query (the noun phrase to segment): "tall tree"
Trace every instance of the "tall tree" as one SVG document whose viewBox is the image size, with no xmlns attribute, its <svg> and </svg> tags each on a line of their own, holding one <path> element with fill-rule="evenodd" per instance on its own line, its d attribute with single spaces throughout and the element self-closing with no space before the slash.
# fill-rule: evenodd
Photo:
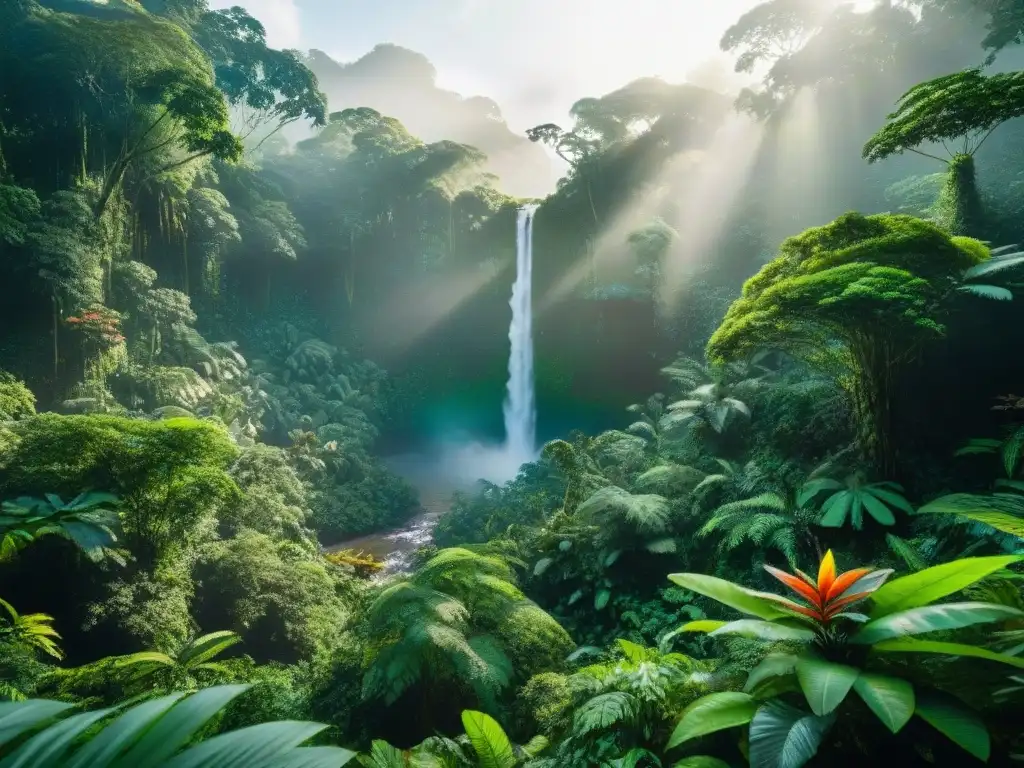
<svg viewBox="0 0 1024 768">
<path fill-rule="evenodd" d="M 783 242 L 778 256 L 745 283 L 742 296 L 731 305 L 721 325 L 708 342 L 707 352 L 713 362 L 745 358 L 763 349 L 778 349 L 826 372 L 850 393 L 861 451 L 887 472 L 893 470 L 898 451 L 890 441 L 893 398 L 902 369 L 928 341 L 943 336 L 952 298 L 965 271 L 989 256 L 986 247 L 966 238 L 953 238 L 935 226 L 908 216 L 864 216 L 848 213 L 826 226 L 810 229 Z"/>
<path fill-rule="evenodd" d="M 238 132 L 244 139 L 258 136 L 261 143 L 285 126 L 301 119 L 306 119 L 316 128 L 327 124 L 327 103 L 325 95 L 320 91 L 316 76 L 309 70 L 294 51 L 272 49 L 267 46 L 265 27 L 238 5 L 229 9 L 203 13 L 193 28 L 193 34 L 197 42 L 213 61 L 217 85 L 225 94 L 236 112 L 239 124 Z"/>
<path fill-rule="evenodd" d="M 974 157 L 995 129 L 1007 121 L 1024 114 L 1024 71 L 986 75 L 976 68 L 944 76 L 916 85 L 900 98 L 897 110 L 888 116 L 886 125 L 864 145 L 863 156 L 871 162 L 908 151 L 934 159 L 949 166 L 947 180 L 940 196 L 939 212 L 944 224 L 955 234 L 979 235 L 983 227 L 983 209 L 976 181 Z M 944 158 L 918 148 L 930 144 L 941 144 L 948 157 Z"/>
</svg>

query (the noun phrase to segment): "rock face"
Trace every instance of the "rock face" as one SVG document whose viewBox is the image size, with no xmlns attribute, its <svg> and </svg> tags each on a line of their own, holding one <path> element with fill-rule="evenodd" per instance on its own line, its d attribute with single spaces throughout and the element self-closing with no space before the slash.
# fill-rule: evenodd
<svg viewBox="0 0 1024 768">
<path fill-rule="evenodd" d="M 355 62 L 339 63 L 322 51 L 312 49 L 305 58 L 305 63 L 316 75 L 333 111 L 357 107 L 369 107 L 401 121 L 413 135 L 427 142 L 450 140 L 476 147 L 488 156 L 487 170 L 499 177 L 498 187 L 508 194 L 525 197 L 542 197 L 553 189 L 556 175 L 552 161 L 542 148 L 512 131 L 503 118 L 500 107 L 491 99 L 481 96 L 464 97 L 457 93 L 439 88 L 436 84 L 436 70 L 424 55 L 392 44 L 381 44 Z"/>
</svg>

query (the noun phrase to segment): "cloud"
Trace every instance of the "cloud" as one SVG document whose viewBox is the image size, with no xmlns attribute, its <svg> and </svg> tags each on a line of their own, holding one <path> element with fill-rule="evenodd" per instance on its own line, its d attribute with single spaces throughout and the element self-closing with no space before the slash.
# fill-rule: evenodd
<svg viewBox="0 0 1024 768">
<path fill-rule="evenodd" d="M 268 46 L 277 49 L 301 47 L 301 30 L 300 13 L 295 0 L 224 0 L 212 0 L 210 6 L 214 9 L 220 9 L 242 4 L 250 14 L 261 22 L 266 29 Z"/>
</svg>

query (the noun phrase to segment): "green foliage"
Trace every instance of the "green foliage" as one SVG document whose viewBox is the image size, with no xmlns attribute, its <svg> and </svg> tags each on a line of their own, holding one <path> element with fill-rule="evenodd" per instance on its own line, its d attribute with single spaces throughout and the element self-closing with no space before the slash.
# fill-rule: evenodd
<svg viewBox="0 0 1024 768">
<path fill-rule="evenodd" d="M 27 764 L 89 765 L 98 768 L 122 764 L 200 768 L 238 764 L 240 759 L 253 768 L 303 763 L 311 759 L 320 764 L 343 765 L 354 757 L 354 753 L 335 747 L 305 747 L 299 746 L 326 727 L 320 724 L 297 722 L 267 723 L 205 739 L 200 736 L 203 727 L 222 709 L 246 690 L 247 686 L 218 686 L 187 696 L 176 693 L 134 705 L 120 713 L 114 708 L 69 714 L 72 705 L 56 701 L 36 700 L 0 704 L 0 717 L 12 723 L 0 737 L 0 747 L 14 760 Z M 59 715 L 65 716 L 57 722 L 51 721 Z"/>
<path fill-rule="evenodd" d="M 126 688 L 161 694 L 177 691 L 195 690 L 203 678 L 216 680 L 218 676 L 223 677 L 228 670 L 224 665 L 213 660 L 242 639 L 231 631 L 218 631 L 194 638 L 170 655 L 159 651 L 146 651 L 112 659 L 111 675 L 126 680 Z"/>
<path fill-rule="evenodd" d="M 8 421 L 20 419 L 33 415 L 35 411 L 36 399 L 33 393 L 19 380 L 7 372 L 0 371 L 0 421 Z"/>
<path fill-rule="evenodd" d="M 969 69 L 917 84 L 900 98 L 897 110 L 889 116 L 887 124 L 864 147 L 863 156 L 871 162 L 908 150 L 913 150 L 923 144 L 963 139 L 963 155 L 972 156 L 992 131 L 1001 124 L 1024 113 L 1024 74 L 1017 72 L 984 75 L 980 69 Z"/>
<path fill-rule="evenodd" d="M 0 638 L 5 644 L 21 646 L 32 651 L 42 653 L 59 660 L 63 658 L 63 654 L 56 641 L 61 640 L 60 636 L 52 626 L 53 618 L 43 613 L 21 614 L 9 603 L 0 598 L 0 608 L 3 612 L 2 623 L 0 623 Z"/>
<path fill-rule="evenodd" d="M 119 528 L 117 508 L 120 499 L 109 493 L 83 492 L 67 503 L 54 494 L 47 494 L 45 498 L 22 497 L 0 503 L 0 561 L 12 556 L 18 548 L 45 535 L 58 535 L 70 540 L 94 562 L 108 556 L 123 565 L 123 560 L 112 551 L 117 539 L 114 531 Z"/>
<path fill-rule="evenodd" d="M 302 64 L 295 52 L 274 50 L 267 47 L 263 25 L 239 6 L 229 9 L 204 12 L 193 29 L 196 41 L 213 61 L 217 84 L 232 105 L 245 108 L 247 113 L 243 133 L 244 137 L 259 132 L 265 125 L 275 123 L 274 130 L 302 118 L 309 120 L 317 128 L 326 124 L 326 97 L 319 91 L 316 76 Z"/>
<path fill-rule="evenodd" d="M 513 572 L 503 560 L 457 548 L 440 551 L 409 578 L 386 587 L 367 610 L 366 621 L 374 648 L 364 682 L 364 699 L 381 697 L 391 704 L 415 685 L 429 686 L 435 707 L 444 699 L 438 698 L 440 691 L 454 690 L 457 697 L 469 694 L 489 710 L 495 707 L 499 696 L 516 675 L 526 676 L 557 665 L 572 644 L 563 629 L 549 616 L 525 598 L 513 582 Z"/>
<path fill-rule="evenodd" d="M 764 348 L 780 349 L 833 377 L 850 395 L 862 450 L 885 465 L 891 462 L 889 396 L 889 383 L 899 376 L 898 360 L 910 350 L 945 333 L 949 292 L 964 271 L 977 263 L 976 248 L 966 249 L 936 227 L 911 217 L 884 215 L 866 217 L 850 213 L 823 227 L 812 229 L 783 243 L 779 256 L 744 284 L 743 296 L 731 306 L 724 321 L 709 341 L 708 354 L 715 360 L 745 356 Z"/>
<path fill-rule="evenodd" d="M 1024 668 L 1021 659 L 964 643 L 918 639 L 917 635 L 954 630 L 981 624 L 1014 620 L 1022 612 L 1006 606 L 981 602 L 938 603 L 1020 559 L 1016 557 L 968 558 L 937 566 L 885 583 L 891 571 L 863 568 L 838 574 L 830 551 L 823 558 L 816 580 L 800 571 L 794 576 L 766 566 L 767 570 L 797 594 L 799 602 L 767 593 L 755 593 L 731 583 L 695 574 L 674 574 L 672 580 L 756 618 L 730 621 L 696 621 L 682 629 L 710 633 L 714 636 L 738 634 L 772 644 L 780 641 L 805 647 L 802 652 L 767 657 L 749 676 L 743 693 L 716 693 L 697 701 L 682 717 L 670 744 L 675 745 L 702 735 L 750 722 L 751 759 L 767 765 L 782 760 L 796 766 L 806 764 L 817 752 L 852 690 L 892 733 L 900 732 L 915 713 L 982 761 L 988 758 L 989 738 L 977 715 L 954 704 L 944 704 L 944 718 L 933 717 L 934 693 L 929 691 L 926 679 L 905 680 L 890 666 L 877 667 L 876 654 L 938 654 L 978 658 Z M 777 699 L 794 688 L 803 692 L 810 715 Z M 851 612 L 852 607 L 870 598 L 872 605 L 867 615 Z M 978 735 L 968 741 L 959 737 L 965 729 Z M 805 735 L 795 742 L 789 734 L 800 731 Z M 874 653 L 866 657 L 860 650 L 868 648 Z"/>
<path fill-rule="evenodd" d="M 209 542 L 200 548 L 194 574 L 197 586 L 195 612 L 202 627 L 217 621 L 244 637 L 247 652 L 259 661 L 272 659 L 291 662 L 329 652 L 336 647 L 349 612 L 348 606 L 339 593 L 338 578 L 323 559 L 297 544 L 250 530 L 243 530 L 233 538 Z"/>
<path fill-rule="evenodd" d="M 821 493 L 830 492 L 820 507 L 821 517 L 819 524 L 826 527 L 841 527 L 848 519 L 855 530 L 861 530 L 865 510 L 878 524 L 890 526 L 897 522 L 892 510 L 897 510 L 913 515 L 913 509 L 904 497 L 902 486 L 892 482 L 867 483 L 861 475 L 853 475 L 844 483 L 828 478 L 810 480 L 802 487 L 799 498 L 806 505 Z"/>
<path fill-rule="evenodd" d="M 245 529 L 268 535 L 276 540 L 286 539 L 315 548 L 315 537 L 307 526 L 309 514 L 307 489 L 291 464 L 285 451 L 271 446 L 258 444 L 242 452 L 229 471 L 242 492 L 237 502 L 223 509 L 218 517 L 223 535 L 232 536 Z"/>
<path fill-rule="evenodd" d="M 168 553 L 182 548 L 199 535 L 202 524 L 223 505 L 237 497 L 239 488 L 225 471 L 237 452 L 224 430 L 213 424 L 185 418 L 151 422 L 108 416 L 63 416 L 44 414 L 13 424 L 14 442 L 0 451 L 0 465 L 3 469 L 0 494 L 78 491 L 82 488 L 106 488 L 121 499 L 120 514 L 125 546 L 142 562 L 155 562 Z"/>
<path fill-rule="evenodd" d="M 941 515 L 951 515 L 966 521 L 971 521 L 1020 539 L 1024 539 L 1024 499 L 1017 494 L 1003 493 L 996 493 L 989 496 L 966 494 L 953 494 L 934 499 L 917 510 L 918 515 L 936 514 Z"/>
</svg>

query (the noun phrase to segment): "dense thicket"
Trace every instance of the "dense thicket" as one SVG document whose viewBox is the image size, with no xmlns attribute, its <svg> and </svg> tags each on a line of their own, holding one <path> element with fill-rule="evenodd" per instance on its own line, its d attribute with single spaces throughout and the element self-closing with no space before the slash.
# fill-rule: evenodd
<svg viewBox="0 0 1024 768">
<path fill-rule="evenodd" d="M 442 92 L 424 56 L 384 45 L 353 64 L 267 47 L 264 27 L 241 8 L 213 12 L 203 0 L 15 0 L 0 8 L 0 723 L 0 757 L 20 765 L 162 764 L 340 765 L 356 757 L 344 749 L 301 746 L 328 740 L 360 749 L 364 766 L 639 766 L 791 768 L 896 759 L 910 766 L 1010 765 L 1019 755 L 1024 638 L 1022 454 L 1018 290 L 1024 101 L 1017 66 L 1024 19 L 1010 0 L 882 1 L 866 13 L 838 1 L 767 0 L 724 31 L 720 46 L 761 82 L 738 95 L 646 77 L 574 103 L 567 123 L 542 123 L 517 138 L 491 100 Z M 515 213 L 550 159 L 563 174 L 535 217 L 537 366 L 543 430 L 557 436 L 511 482 L 457 495 L 407 572 L 388 575 L 373 556 L 324 546 L 403 523 L 418 507 L 415 491 L 381 462 L 382 439 L 428 433 L 432 411 L 465 426 L 478 400 L 496 414 L 504 374 Z M 735 167 L 747 141 L 751 167 Z"/>
</svg>

